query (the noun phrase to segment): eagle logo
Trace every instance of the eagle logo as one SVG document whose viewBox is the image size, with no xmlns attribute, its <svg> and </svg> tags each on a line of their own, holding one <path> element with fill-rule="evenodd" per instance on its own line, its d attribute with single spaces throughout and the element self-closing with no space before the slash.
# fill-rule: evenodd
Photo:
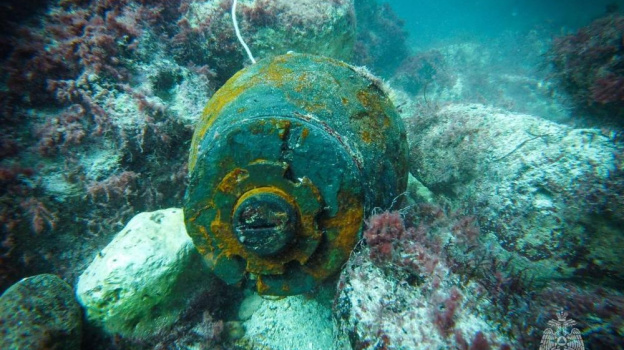
<svg viewBox="0 0 624 350">
<path fill-rule="evenodd" d="M 557 314 L 557 320 L 548 320 L 548 326 L 552 327 L 545 330 L 542 337 L 539 350 L 584 350 L 584 345 L 580 331 L 576 328 L 572 328 L 571 331 L 567 331 L 577 323 L 572 319 L 567 319 L 568 313 L 562 311 Z"/>
</svg>

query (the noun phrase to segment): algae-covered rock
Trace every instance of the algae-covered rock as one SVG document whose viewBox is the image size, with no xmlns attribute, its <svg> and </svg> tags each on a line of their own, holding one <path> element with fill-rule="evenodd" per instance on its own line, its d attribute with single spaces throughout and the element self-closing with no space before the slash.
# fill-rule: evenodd
<svg viewBox="0 0 624 350">
<path fill-rule="evenodd" d="M 65 350 L 80 349 L 82 330 L 82 314 L 71 287 L 57 276 L 48 274 L 43 274 L 23 279 L 7 289 L 0 298 L 0 349 L 61 349 Z"/>
<path fill-rule="evenodd" d="M 77 287 L 78 300 L 84 306 L 88 320 L 110 333 L 136 338 L 145 338 L 172 324 L 193 296 L 211 286 L 213 276 L 204 268 L 203 261 L 186 233 L 182 209 L 173 208 L 150 212 L 140 213 L 134 217 L 109 245 L 102 250 L 80 277 Z"/>
<path fill-rule="evenodd" d="M 253 36 L 254 47 L 259 57 L 266 57 L 280 55 L 290 51 L 322 55 L 342 60 L 350 60 L 353 53 L 355 37 L 355 17 L 353 1 L 349 0 L 322 1 L 312 0 L 301 0 L 297 1 L 283 0 L 277 0 L 267 1 L 256 0 L 247 2 L 247 6 L 242 9 L 243 18 L 249 21 L 247 27 Z"/>
<path fill-rule="evenodd" d="M 578 109 L 599 116 L 604 116 L 606 120 L 621 124 L 624 113 L 624 75 L 621 68 L 624 63 L 624 49 L 622 45 L 622 33 L 624 29 L 624 18 L 618 10 L 601 18 L 596 19 L 588 25 L 580 29 L 575 33 L 554 38 L 547 56 L 553 67 L 553 76 L 560 82 L 561 86 L 570 96 Z"/>
<path fill-rule="evenodd" d="M 446 106 L 430 117 L 418 116 L 405 121 L 410 134 L 411 173 L 438 196 L 447 197 L 456 209 L 466 209 L 477 215 L 483 239 L 502 260 L 510 258 L 514 271 L 526 271 L 538 279 L 546 280 L 556 278 L 601 278 L 600 283 L 621 283 L 624 279 L 624 267 L 620 262 L 623 256 L 624 246 L 622 226 L 624 222 L 624 202 L 621 197 L 624 186 L 623 146 L 613 134 L 597 129 L 577 129 L 529 115 L 517 114 L 476 104 L 470 105 L 455 104 Z"/>
<path fill-rule="evenodd" d="M 241 34 L 256 59 L 269 58 L 285 54 L 290 51 L 320 55 L 347 61 L 353 56 L 356 24 L 353 0 L 318 1 L 314 0 L 301 0 L 297 1 L 283 0 L 239 0 L 237 7 L 237 19 Z M 214 70 L 220 80 L 229 78 L 245 63 L 250 63 L 237 39 L 232 23 L 231 10 L 232 1 L 226 0 L 193 3 L 184 14 L 185 20 L 180 22 L 181 28 L 188 28 L 189 37 L 197 40 L 189 40 L 187 44 L 174 52 L 179 61 L 205 62 Z"/>
<path fill-rule="evenodd" d="M 322 350 L 328 349 L 341 350 L 350 349 L 346 335 L 338 330 L 338 326 L 331 314 L 331 305 L 323 302 L 323 297 L 318 297 L 314 299 L 301 295 L 296 295 L 277 300 L 262 299 L 246 317 L 250 317 L 242 323 L 246 332 L 242 338 L 236 341 L 236 345 L 252 349 L 263 349 L 284 350 L 299 349 Z M 258 301 L 257 296 L 249 296 L 252 298 Z M 241 305 L 246 309 L 250 305 Z"/>
<path fill-rule="evenodd" d="M 348 334 L 353 349 L 468 349 L 468 344 L 472 345 L 469 349 L 476 349 L 475 335 L 480 334 L 493 349 L 503 348 L 511 343 L 501 326 L 500 320 L 492 319 L 492 315 L 484 316 L 489 310 L 489 301 L 481 296 L 482 288 L 474 281 L 462 282 L 461 276 L 453 273 L 442 259 L 438 261 L 438 257 L 422 246 L 417 255 L 419 259 L 415 265 L 423 272 L 409 271 L 398 264 L 400 259 L 376 263 L 370 259 L 370 249 L 366 245 L 362 250 L 355 252 L 341 273 L 338 292 L 333 307 L 334 315 L 340 319 L 341 330 Z M 435 259 L 435 265 L 428 268 L 420 264 L 428 259 Z M 419 244 L 412 241 L 405 241 L 405 246 Z M 419 275 L 417 284 L 415 274 Z"/>
</svg>

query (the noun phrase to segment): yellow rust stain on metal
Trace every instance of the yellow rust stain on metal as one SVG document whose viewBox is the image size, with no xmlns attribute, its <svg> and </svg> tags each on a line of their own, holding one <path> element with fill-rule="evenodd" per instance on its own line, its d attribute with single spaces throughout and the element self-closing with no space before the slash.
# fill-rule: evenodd
<svg viewBox="0 0 624 350">
<path fill-rule="evenodd" d="M 368 89 L 363 89 L 358 91 L 356 95 L 361 104 L 369 111 L 369 115 L 374 118 L 378 118 L 382 116 L 387 119 L 388 118 L 385 112 L 382 99 L 377 93 L 373 92 Z"/>
<path fill-rule="evenodd" d="M 347 98 L 343 97 L 342 96 L 341 101 L 344 106 L 348 105 L 349 101 Z"/>
<path fill-rule="evenodd" d="M 239 183 L 249 177 L 249 173 L 244 169 L 236 168 L 226 175 L 223 179 L 218 186 L 218 190 L 225 193 L 232 193 Z"/>
<path fill-rule="evenodd" d="M 360 129 L 360 135 L 363 141 L 368 144 L 373 143 L 382 144 L 384 139 L 384 132 L 390 125 L 390 120 L 386 112 L 386 108 L 384 99 L 376 93 L 368 89 L 363 89 L 357 92 L 357 98 L 366 110 L 366 112 L 358 113 L 352 116 L 351 119 L 352 123 Z"/>
<path fill-rule="evenodd" d="M 307 72 L 303 72 L 298 78 L 297 80 L 297 84 L 294 88 L 294 92 L 295 91 L 300 93 L 309 86 L 308 78 L 308 74 Z"/>
<path fill-rule="evenodd" d="M 260 295 L 265 294 L 270 288 L 269 286 L 264 283 L 261 276 L 258 276 L 256 286 L 257 286 L 257 290 Z"/>
<path fill-rule="evenodd" d="M 316 113 L 320 111 L 327 110 L 328 110 L 327 105 L 324 103 L 312 103 L 311 100 L 309 101 L 302 101 L 305 110 L 310 113 Z"/>
<path fill-rule="evenodd" d="M 322 111 L 332 111 L 328 107 L 327 100 L 326 96 L 319 96 L 316 90 L 312 84 L 308 83 L 303 85 L 301 83 L 292 89 L 299 94 L 292 94 L 286 93 L 285 96 L 289 102 L 304 109 L 307 112 L 311 114 L 316 114 Z"/>
<path fill-rule="evenodd" d="M 214 201 L 213 203 L 212 199 L 207 199 L 201 207 L 197 209 L 193 215 L 193 216 L 188 217 L 187 221 L 193 223 L 201 216 L 203 211 L 215 208 Z M 184 213 L 187 215 L 189 214 Z"/>
<path fill-rule="evenodd" d="M 274 120 L 274 122 L 278 131 L 279 138 L 282 140 L 286 139 L 285 138 L 289 133 L 291 125 L 291 123 L 289 120 L 277 119 L 278 120 Z"/>
<path fill-rule="evenodd" d="M 192 139 L 190 155 L 189 156 L 189 172 L 193 170 L 197 160 L 197 153 L 199 144 L 214 122 L 226 106 L 236 99 L 244 92 L 255 86 L 266 84 L 278 87 L 282 86 L 288 80 L 288 76 L 293 73 L 292 69 L 285 67 L 286 58 L 277 58 L 254 74 L 246 74 L 252 67 L 239 71 L 222 86 L 211 98 L 205 107 L 198 123 Z M 243 112 L 244 106 L 236 110 L 239 113 Z"/>
<path fill-rule="evenodd" d="M 205 227 L 201 226 L 198 226 L 198 229 L 202 237 L 201 238 L 207 239 L 206 244 L 200 244 L 202 245 L 195 244 L 196 248 L 197 248 L 201 255 L 205 255 L 210 254 L 211 250 L 211 248 L 209 248 L 209 242 L 210 244 L 209 238 L 209 234 Z"/>
<path fill-rule="evenodd" d="M 300 140 L 303 142 L 308 137 L 309 133 L 309 129 L 304 127 L 302 131 Z"/>
<path fill-rule="evenodd" d="M 234 207 L 233 212 L 236 212 L 237 208 L 248 198 L 255 195 L 260 194 L 268 194 L 266 193 L 274 194 L 280 197 L 289 203 L 293 208 L 297 207 L 296 201 L 292 197 L 282 190 L 278 188 L 274 187 L 259 187 L 248 191 L 238 198 L 237 202 Z"/>
<path fill-rule="evenodd" d="M 257 76 L 261 76 L 264 75 L 264 80 L 272 83 L 278 87 L 283 85 L 289 79 L 285 79 L 289 75 L 293 73 L 293 70 L 285 66 L 286 58 L 278 57 L 272 61 L 258 72 Z"/>
<path fill-rule="evenodd" d="M 340 233 L 336 240 L 332 241 L 331 245 L 333 248 L 341 250 L 347 257 L 355 245 L 363 218 L 363 209 L 361 205 L 356 205 L 356 206 L 347 210 L 336 227 L 340 227 Z M 331 226 L 334 223 L 330 223 Z M 330 221 L 334 219 L 330 219 Z"/>
<path fill-rule="evenodd" d="M 246 268 L 248 272 L 259 274 L 283 274 L 285 270 L 285 264 L 292 261 L 297 261 L 303 265 L 308 261 L 309 257 L 308 253 L 298 248 L 294 247 L 282 253 L 275 256 L 267 257 L 260 256 L 247 250 L 238 239 L 234 233 L 234 228 L 231 226 L 230 219 L 231 212 L 226 219 L 222 219 L 219 211 L 219 213 L 211 224 L 211 231 L 218 246 L 228 258 L 234 256 L 239 256 L 246 260 L 247 264 Z M 291 196 L 279 187 L 262 187 L 254 188 L 246 192 L 241 196 L 238 199 L 232 210 L 232 214 L 240 204 L 251 196 L 262 193 L 271 193 L 281 197 L 297 210 L 299 216 L 302 216 L 297 205 L 296 199 Z M 302 237 L 311 237 L 320 238 L 320 232 L 315 232 L 314 217 L 311 215 L 301 217 L 301 227 L 297 234 Z M 223 187 L 227 190 L 234 190 L 229 186 L 235 181 L 229 180 L 224 180 L 221 184 L 228 184 Z M 236 178 L 237 171 L 229 174 L 231 178 Z"/>
<path fill-rule="evenodd" d="M 249 130 L 250 133 L 254 135 L 260 134 L 264 132 L 266 123 L 266 120 L 262 119 L 254 123 Z"/>
<path fill-rule="evenodd" d="M 341 200 L 340 209 L 336 216 L 323 220 L 319 225 L 328 231 L 332 231 L 337 233 L 333 240 L 330 236 L 327 243 L 326 253 L 331 254 L 332 252 L 337 253 L 346 258 L 350 253 L 357 242 L 363 219 L 364 213 L 364 209 L 361 201 L 349 193 L 341 192 L 339 196 Z M 324 266 L 312 263 L 310 266 L 304 266 L 304 271 L 317 280 L 322 280 L 334 274 L 337 270 L 328 266 Z"/>
<path fill-rule="evenodd" d="M 311 60 L 320 64 L 323 65 L 329 64 L 333 65 L 337 67 L 345 67 L 353 70 L 354 68 L 350 65 L 342 61 L 322 56 L 319 56 L 311 55 L 309 56 Z"/>
<path fill-rule="evenodd" d="M 254 160 L 249 163 L 249 165 L 250 165 L 260 164 L 265 163 L 269 161 L 266 159 L 260 158 L 258 158 Z"/>
<path fill-rule="evenodd" d="M 257 255 L 248 252 L 242 257 L 246 258 L 247 263 L 246 270 L 249 272 L 261 275 L 269 274 L 276 275 L 282 274 L 285 272 L 285 268 L 284 263 L 276 259 L 258 257 Z"/>
<path fill-rule="evenodd" d="M 189 157 L 189 172 L 193 170 L 197 159 L 196 159 L 199 143 L 203 138 L 223 109 L 223 108 L 234 100 L 246 90 L 249 88 L 249 84 L 239 84 L 237 80 L 243 74 L 244 70 L 238 72 L 222 87 L 210 99 L 205 107 L 198 123 L 192 139 L 190 156 Z"/>
<path fill-rule="evenodd" d="M 367 144 L 372 142 L 371 133 L 367 130 L 365 130 L 361 132 L 361 137 L 363 142 L 367 143 Z"/>
<path fill-rule="evenodd" d="M 208 237 L 208 232 L 204 226 L 198 226 L 198 228 L 203 237 Z"/>
</svg>

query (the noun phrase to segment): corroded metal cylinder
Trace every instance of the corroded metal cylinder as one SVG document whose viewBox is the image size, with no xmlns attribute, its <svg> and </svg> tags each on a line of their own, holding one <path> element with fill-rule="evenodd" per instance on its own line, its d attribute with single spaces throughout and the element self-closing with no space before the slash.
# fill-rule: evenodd
<svg viewBox="0 0 624 350">
<path fill-rule="evenodd" d="M 374 207 L 388 208 L 395 197 L 405 190 L 407 181 L 407 146 L 405 130 L 399 115 L 377 81 L 361 70 L 330 58 L 301 54 L 288 54 L 259 62 L 238 72 L 209 101 L 194 133 L 189 160 L 190 179 L 184 206 L 187 231 L 197 248 L 216 275 L 232 285 L 250 273 L 256 275 L 259 294 L 288 295 L 307 292 L 342 267 L 359 238 L 365 215 Z"/>
</svg>

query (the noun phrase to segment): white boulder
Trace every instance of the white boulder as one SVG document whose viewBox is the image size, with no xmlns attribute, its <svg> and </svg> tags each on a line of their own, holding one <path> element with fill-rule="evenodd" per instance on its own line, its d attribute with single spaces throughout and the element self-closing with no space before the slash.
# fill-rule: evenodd
<svg viewBox="0 0 624 350">
<path fill-rule="evenodd" d="M 136 338 L 145 338 L 172 324 L 193 296 L 211 286 L 213 278 L 187 234 L 185 229 L 182 209 L 173 208 L 150 212 L 141 213 L 132 218 L 123 230 L 116 235 L 112 242 L 101 251 L 80 277 L 76 289 L 77 298 L 85 309 L 87 319 L 109 333 Z"/>
</svg>

